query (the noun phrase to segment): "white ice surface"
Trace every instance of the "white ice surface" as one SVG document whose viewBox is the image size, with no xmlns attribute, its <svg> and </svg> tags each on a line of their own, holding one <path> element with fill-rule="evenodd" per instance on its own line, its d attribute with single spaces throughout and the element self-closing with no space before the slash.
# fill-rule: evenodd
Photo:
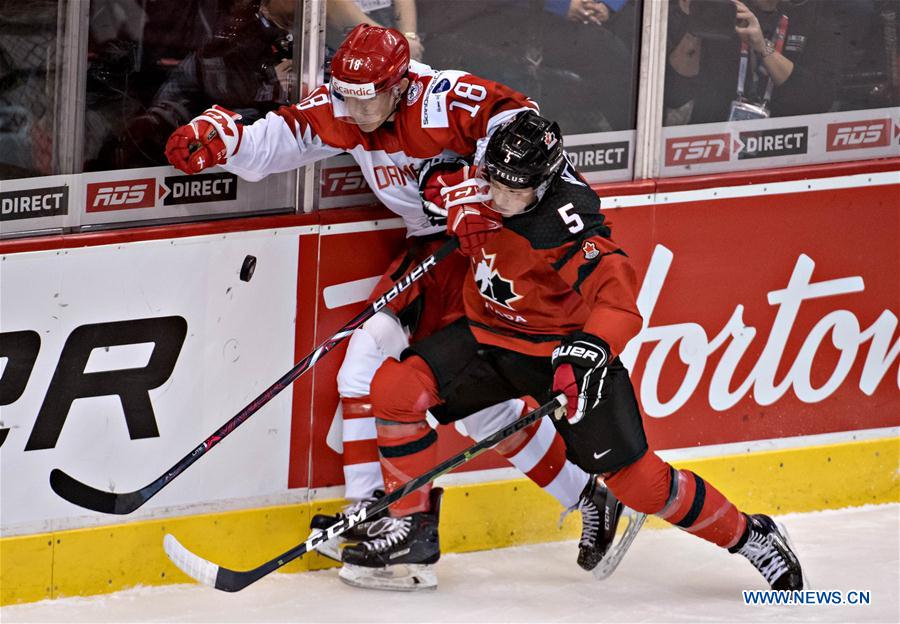
<svg viewBox="0 0 900 624">
<path fill-rule="evenodd" d="M 335 570 L 298 574 L 274 574 L 237 594 L 228 594 L 194 584 L 136 589 L 90 598 L 71 598 L 2 608 L 1 622 L 340 622 L 900 622 L 900 504 L 782 516 L 814 590 L 870 590 L 870 606 L 744 606 L 740 589 L 764 589 L 764 582 L 748 562 L 678 530 L 643 530 L 617 572 L 605 582 L 598 582 L 575 566 L 576 543 L 568 542 L 445 556 L 438 565 L 439 587 L 436 591 L 407 594 L 359 590 L 341 584 Z"/>
</svg>

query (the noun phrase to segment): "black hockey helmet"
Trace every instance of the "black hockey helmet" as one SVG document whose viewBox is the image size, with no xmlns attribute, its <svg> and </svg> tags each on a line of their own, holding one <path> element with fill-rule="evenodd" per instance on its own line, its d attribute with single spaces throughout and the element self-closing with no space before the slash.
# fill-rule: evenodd
<svg viewBox="0 0 900 624">
<path fill-rule="evenodd" d="M 487 177 L 511 188 L 537 188 L 561 169 L 564 161 L 562 135 L 561 129 L 557 123 L 547 119 L 532 111 L 527 111 L 518 115 L 514 120 L 499 128 L 494 132 L 487 146 L 484 161 L 484 172 Z"/>
</svg>

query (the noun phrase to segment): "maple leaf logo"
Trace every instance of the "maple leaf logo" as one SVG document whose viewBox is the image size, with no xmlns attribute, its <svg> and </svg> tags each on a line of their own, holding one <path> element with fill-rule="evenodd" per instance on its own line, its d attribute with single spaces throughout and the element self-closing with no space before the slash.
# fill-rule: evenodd
<svg viewBox="0 0 900 624">
<path fill-rule="evenodd" d="M 483 297 L 507 309 L 514 310 L 510 303 L 522 298 L 515 292 L 513 281 L 504 278 L 494 269 L 496 254 L 487 254 L 482 250 L 483 258 L 475 268 L 475 280 Z"/>
</svg>

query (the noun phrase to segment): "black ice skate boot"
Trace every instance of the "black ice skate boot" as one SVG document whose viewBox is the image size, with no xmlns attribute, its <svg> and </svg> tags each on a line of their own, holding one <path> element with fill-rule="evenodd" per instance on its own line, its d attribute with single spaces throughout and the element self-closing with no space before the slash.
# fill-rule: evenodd
<svg viewBox="0 0 900 624">
<path fill-rule="evenodd" d="M 800 563 L 791 546 L 786 530 L 766 514 L 747 515 L 748 531 L 745 535 L 745 541 L 729 549 L 730 552 L 740 554 L 747 558 L 769 583 L 771 589 L 780 590 L 799 590 L 809 585 L 805 581 Z"/>
<path fill-rule="evenodd" d="M 582 530 L 577 561 L 578 565 L 588 571 L 593 571 L 597 578 L 602 579 L 610 575 L 618 565 L 644 521 L 646 517 L 624 506 L 596 476 L 592 476 L 581 494 L 577 507 L 582 513 Z M 614 545 L 618 524 L 623 517 L 627 519 L 627 525 L 618 542 Z"/>
<path fill-rule="evenodd" d="M 386 509 L 355 525 L 342 534 L 322 543 L 317 549 L 319 553 L 336 561 L 341 562 L 341 546 L 348 542 L 357 542 L 377 538 L 387 527 L 385 520 L 388 511 Z M 310 527 L 313 531 L 326 529 L 349 516 L 357 514 L 360 510 L 375 503 L 386 495 L 383 490 L 376 490 L 371 496 L 348 504 L 343 511 L 336 514 L 315 514 L 311 520 Z"/>
<path fill-rule="evenodd" d="M 442 488 L 434 488 L 431 492 L 431 510 L 396 518 L 388 516 L 384 519 L 387 529 L 377 538 L 346 546 L 342 553 L 343 566 L 338 576 L 349 585 L 366 588 L 400 591 L 411 591 L 436 588 L 437 582 L 434 567 L 440 556 L 438 528 Z"/>
</svg>

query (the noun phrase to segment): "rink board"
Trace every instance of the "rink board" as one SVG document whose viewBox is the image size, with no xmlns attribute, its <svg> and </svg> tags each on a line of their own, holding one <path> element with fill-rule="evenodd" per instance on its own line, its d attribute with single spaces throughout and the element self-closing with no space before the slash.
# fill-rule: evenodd
<svg viewBox="0 0 900 624">
<path fill-rule="evenodd" d="M 0 539 L 0 575 L 2 579 L 2 604 L 13 604 L 57 597 L 104 593 L 139 585 L 157 585 L 194 582 L 170 562 L 162 550 L 162 537 L 171 532 L 186 546 L 204 557 L 231 568 L 246 569 L 291 548 L 304 539 L 311 514 L 336 512 L 344 501 L 332 500 L 301 504 L 136 522 L 127 524 Z M 900 457 L 900 438 L 892 438 L 674 462 L 679 467 L 693 470 L 714 484 L 740 506 L 750 511 L 778 514 L 900 501 L 900 486 L 896 471 Z M 462 552 L 577 538 L 581 528 L 576 514 L 570 515 L 559 527 L 559 504 L 527 479 L 447 487 L 442 510 L 441 536 L 443 552 Z M 290 573 L 336 565 L 315 553 L 285 566 L 281 571 Z M 652 517 L 647 525 L 651 528 L 669 526 Z"/>
<path fill-rule="evenodd" d="M 402 223 L 385 212 L 345 209 L 301 215 L 2 242 L 0 325 L 5 405 L 1 408 L 0 604 L 186 580 L 166 561 L 160 546 L 163 533 L 172 530 L 190 548 L 230 566 L 248 566 L 300 542 L 310 514 L 338 508 L 342 491 L 340 424 L 335 378 L 344 348 L 339 348 L 132 516 L 112 517 L 85 511 L 57 498 L 48 487 L 48 471 L 57 467 L 94 486 L 125 491 L 144 485 L 181 457 L 360 310 L 386 262 L 403 247 Z M 648 438 L 663 456 L 695 469 L 740 504 L 761 511 L 802 511 L 898 500 L 898 352 L 900 159 L 738 176 L 641 182 L 599 189 L 616 237 L 638 268 L 643 329 L 623 354 L 643 408 Z M 446 551 L 472 550 L 574 537 L 579 523 L 573 516 L 557 529 L 559 505 L 529 483 L 515 478 L 502 458 L 487 452 L 449 479 L 442 535 Z M 74 397 L 88 373 L 147 369 L 165 351 L 170 365 L 146 393 L 152 411 L 126 409 L 116 395 Z M 469 445 L 462 427 L 441 427 L 439 454 L 447 456 Z M 238 271 L 246 254 L 258 258 L 252 280 L 241 281 Z M 288 568 L 296 570 L 325 565 L 315 555 Z M 85 342 L 85 326 L 110 342 Z M 70 401 L 62 410 L 49 398 L 61 394 Z M 19 376 L 7 375 L 14 356 Z M 123 326 L 141 337 L 123 339 Z"/>
</svg>

